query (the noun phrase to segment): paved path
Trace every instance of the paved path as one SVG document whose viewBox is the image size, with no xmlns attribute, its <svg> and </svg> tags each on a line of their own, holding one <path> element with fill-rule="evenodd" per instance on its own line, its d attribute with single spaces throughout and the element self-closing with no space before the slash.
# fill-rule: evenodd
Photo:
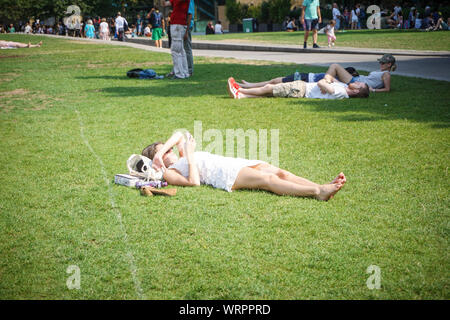
<svg viewBox="0 0 450 320">
<path fill-rule="evenodd" d="M 377 55 L 335 54 L 303 53 L 261 52 L 237 51 L 199 50 L 194 50 L 194 56 L 200 56 L 221 57 L 234 58 L 248 60 L 265 60 L 277 62 L 290 62 L 300 64 L 304 64 L 322 66 L 328 66 L 332 63 L 340 63 L 345 67 L 352 66 L 359 70 L 372 71 L 380 69 L 377 60 L 381 55 Z M 398 66 L 397 70 L 392 74 L 440 80 L 450 81 L 450 57 L 403 56 L 396 56 Z"/>
<path fill-rule="evenodd" d="M 339 63 L 346 67 L 352 66 L 360 70 L 371 71 L 380 69 L 377 60 L 383 51 L 377 52 L 381 49 L 363 49 L 368 51 L 362 55 L 356 51 L 351 54 L 338 52 L 334 53 L 322 53 L 316 52 L 310 53 L 288 52 L 258 51 L 209 50 L 201 49 L 194 49 L 194 56 L 233 58 L 247 60 L 261 60 L 279 62 L 287 62 L 320 66 L 327 66 L 332 63 Z M 425 55 L 421 50 L 418 55 L 397 55 L 398 69 L 394 74 L 420 78 L 442 80 L 450 82 L 450 56 L 445 56 Z M 159 49 L 145 44 L 127 42 L 93 40 L 77 38 L 69 38 L 72 40 L 91 41 L 106 44 L 128 46 L 150 51 L 170 53 L 169 49 L 163 48 Z M 68 39 L 68 37 L 51 36 Z M 370 54 L 369 50 L 373 50 L 373 54 Z M 409 51 L 403 53 L 407 54 Z"/>
</svg>

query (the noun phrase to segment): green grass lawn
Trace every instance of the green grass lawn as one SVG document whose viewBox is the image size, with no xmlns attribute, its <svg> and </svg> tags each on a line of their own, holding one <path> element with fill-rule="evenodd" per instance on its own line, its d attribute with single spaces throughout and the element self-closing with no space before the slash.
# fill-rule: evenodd
<svg viewBox="0 0 450 320">
<path fill-rule="evenodd" d="M 229 75 L 257 81 L 289 73 L 299 68 L 291 64 L 255 63 L 228 59 L 196 58 L 195 76 L 188 80 L 136 80 L 125 77 L 126 71 L 138 67 L 151 67 L 163 75 L 171 69 L 171 55 L 122 47 L 45 38 L 43 48 L 0 51 L 0 256 L 0 299 L 403 299 L 449 299 L 449 162 L 450 86 L 447 82 L 392 76 L 392 93 L 372 95 L 368 100 L 331 101 L 284 99 L 231 100 L 226 93 L 226 80 Z M 229 193 L 206 186 L 179 189 L 176 198 L 142 197 L 138 191 L 113 184 L 114 173 L 126 173 L 126 159 L 151 142 L 166 138 L 177 128 L 193 129 L 195 120 L 202 121 L 203 129 L 279 129 L 279 166 L 319 183 L 325 183 L 342 170 L 349 181 L 333 200 L 325 203 L 305 198 L 283 197 L 260 191 L 240 191 Z M 372 264 L 381 268 L 381 290 L 368 290 L 366 270 Z M 81 290 L 69 290 L 66 285 L 69 265 L 78 265 L 81 273 Z M 37 37 L 0 36 L 5 39 L 36 42 Z M 321 71 L 325 68 L 304 67 L 304 71 Z"/>
<path fill-rule="evenodd" d="M 398 30 L 347 30 L 344 32 L 336 32 L 336 47 L 343 47 L 368 48 L 396 49 L 424 50 L 439 51 L 450 51 L 450 32 L 443 31 L 429 32 Z M 211 35 L 193 36 L 194 39 L 202 40 L 248 42 L 270 43 L 288 45 L 303 45 L 304 35 L 302 30 L 297 32 L 275 32 L 253 33 L 231 33 L 219 35 Z M 323 34 L 319 34 L 318 43 L 321 46 L 327 46 L 327 37 Z M 307 45 L 312 46 L 311 34 Z"/>
</svg>

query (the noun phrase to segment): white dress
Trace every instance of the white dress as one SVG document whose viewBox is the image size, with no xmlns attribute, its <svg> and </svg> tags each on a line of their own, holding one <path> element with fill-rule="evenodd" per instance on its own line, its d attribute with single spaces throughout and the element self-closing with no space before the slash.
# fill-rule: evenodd
<svg viewBox="0 0 450 320">
<path fill-rule="evenodd" d="M 239 172 L 242 168 L 256 165 L 265 162 L 258 160 L 249 160 L 241 158 L 226 157 L 209 153 L 210 152 L 195 152 L 194 154 L 200 177 L 200 183 L 203 184 L 210 185 L 216 188 L 223 189 L 229 192 L 232 192 L 232 188 Z M 189 166 L 186 158 L 182 157 L 174 164 L 167 169 L 175 169 L 187 179 L 189 176 Z"/>
</svg>

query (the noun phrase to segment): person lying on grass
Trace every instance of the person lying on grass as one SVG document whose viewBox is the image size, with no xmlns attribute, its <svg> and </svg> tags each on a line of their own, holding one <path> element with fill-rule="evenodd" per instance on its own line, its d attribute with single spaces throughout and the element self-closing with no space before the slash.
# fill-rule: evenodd
<svg viewBox="0 0 450 320">
<path fill-rule="evenodd" d="M 321 80 L 325 77 L 326 73 L 306 73 L 296 72 L 293 74 L 291 74 L 284 77 L 279 77 L 266 81 L 254 83 L 251 83 L 244 80 L 240 83 L 238 83 L 239 86 L 246 89 L 253 88 L 257 88 L 265 86 L 267 84 L 277 84 L 296 81 L 301 80 L 305 82 L 317 82 Z M 359 73 L 352 67 L 348 67 L 344 69 L 353 76 L 359 76 Z M 335 79 L 339 80 L 338 78 Z"/>
<path fill-rule="evenodd" d="M 142 151 L 142 155 L 147 157 L 153 161 L 152 167 L 157 170 L 163 170 L 163 177 L 170 185 L 181 186 L 198 186 L 202 184 L 207 185 L 230 192 L 241 189 L 254 189 L 265 190 L 280 195 L 286 195 L 302 197 L 312 197 L 316 199 L 326 201 L 332 198 L 342 187 L 346 182 L 346 177 L 342 172 L 333 180 L 329 183 L 320 185 L 286 171 L 260 160 L 249 160 L 241 158 L 226 157 L 206 152 L 195 152 L 195 141 L 191 135 L 187 133 L 187 138 L 180 132 L 176 132 L 165 142 L 156 142 L 148 146 Z M 172 151 L 176 145 L 180 158 Z"/>
<path fill-rule="evenodd" d="M 18 42 L 6 41 L 0 40 L 0 48 L 30 48 L 39 47 L 42 45 L 42 41 L 35 45 L 32 45 L 30 41 L 28 44 Z"/>
<path fill-rule="evenodd" d="M 353 98 L 357 97 L 362 98 L 367 98 L 369 95 L 369 89 L 368 85 L 360 82 L 355 82 L 348 85 L 338 81 L 332 76 L 327 74 L 323 79 L 316 83 L 309 83 L 299 80 L 291 82 L 272 85 L 273 84 L 266 84 L 265 86 L 257 88 L 246 89 L 239 86 L 232 77 L 228 79 L 228 83 L 227 87 L 231 98 L 238 99 L 250 98 L 273 97 L 298 98 L 325 99 L 336 99 Z"/>
<path fill-rule="evenodd" d="M 359 75 L 354 68 L 344 68 L 338 64 L 331 64 L 326 73 L 331 75 L 336 79 L 347 84 L 355 82 L 361 82 L 366 83 L 369 87 L 370 92 L 389 92 L 391 87 L 391 77 L 390 72 L 395 71 L 397 67 L 395 57 L 390 54 L 384 54 L 378 61 L 380 64 L 380 71 L 376 71 L 370 72 L 368 76 Z M 240 87 L 248 89 L 249 88 L 257 88 L 265 86 L 267 84 L 277 84 L 291 82 L 298 80 L 302 80 L 306 82 L 317 82 L 324 78 L 325 74 L 323 73 L 299 73 L 286 76 L 287 77 L 279 77 L 266 81 L 256 83 L 252 83 L 242 80 L 242 83 L 238 83 Z"/>
</svg>

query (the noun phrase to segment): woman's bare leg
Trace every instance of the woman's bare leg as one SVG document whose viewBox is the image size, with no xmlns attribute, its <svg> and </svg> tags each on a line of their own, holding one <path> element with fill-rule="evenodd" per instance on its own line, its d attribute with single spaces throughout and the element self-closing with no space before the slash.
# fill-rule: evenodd
<svg viewBox="0 0 450 320">
<path fill-rule="evenodd" d="M 277 175 L 269 173 L 264 173 L 256 169 L 250 167 L 246 167 L 241 169 L 232 188 L 233 190 L 244 189 L 257 189 L 269 191 L 279 195 L 286 195 L 306 197 L 313 197 L 319 200 L 328 200 L 334 196 L 342 187 L 342 183 L 329 184 L 318 186 L 307 186 L 280 179 Z"/>
<path fill-rule="evenodd" d="M 282 81 L 283 77 L 277 77 L 279 78 L 275 78 L 268 81 L 261 82 L 255 83 L 251 83 L 244 80 L 242 80 L 242 83 L 238 83 L 241 88 L 256 88 L 263 87 L 268 84 L 277 84 L 282 83 Z"/>
<path fill-rule="evenodd" d="M 254 168 L 258 170 L 265 173 L 271 173 L 277 175 L 281 179 L 302 185 L 307 185 L 311 186 L 320 187 L 320 185 L 313 182 L 307 179 L 298 176 L 288 171 L 274 166 L 266 163 L 258 165 Z M 345 176 L 342 172 L 334 178 L 331 184 L 338 183 L 345 184 L 346 180 Z"/>
<path fill-rule="evenodd" d="M 352 75 L 346 71 L 343 67 L 338 64 L 331 64 L 326 73 L 327 74 L 329 74 L 335 78 L 338 78 L 340 82 L 348 83 L 353 79 Z"/>
</svg>

